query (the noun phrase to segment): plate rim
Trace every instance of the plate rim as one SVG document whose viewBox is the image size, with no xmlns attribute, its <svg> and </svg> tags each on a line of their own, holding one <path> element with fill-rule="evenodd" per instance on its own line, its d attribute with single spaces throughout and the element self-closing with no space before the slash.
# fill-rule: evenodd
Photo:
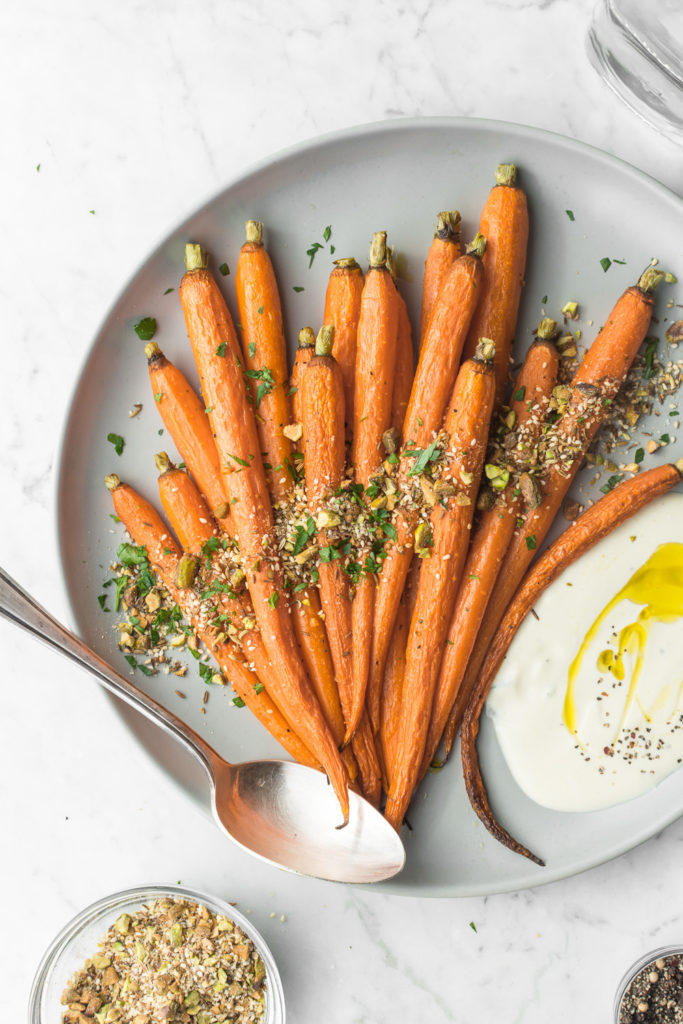
<svg viewBox="0 0 683 1024">
<path fill-rule="evenodd" d="M 65 529 L 61 500 L 66 459 L 66 436 L 70 426 L 75 399 L 85 376 L 97 342 L 107 327 L 122 298 L 147 265 L 156 258 L 169 238 L 177 233 L 185 222 L 192 219 L 222 195 L 263 171 L 271 170 L 310 151 L 316 151 L 346 140 L 358 140 L 374 134 L 381 136 L 398 132 L 444 128 L 455 131 L 462 128 L 505 133 L 507 147 L 510 138 L 548 140 L 580 155 L 588 155 L 609 167 L 616 167 L 641 186 L 645 184 L 678 209 L 679 215 L 683 215 L 683 198 L 668 186 L 628 161 L 591 144 L 545 128 L 497 119 L 460 116 L 439 115 L 403 117 L 364 122 L 311 136 L 265 155 L 226 180 L 219 189 L 191 207 L 168 228 L 119 287 L 100 320 L 80 361 L 69 390 L 56 440 L 51 502 L 51 526 L 58 556 L 58 575 L 69 625 L 75 632 L 78 619 L 67 580 L 61 540 Z M 586 857 L 579 867 L 568 872 L 563 867 L 550 872 L 546 867 L 538 881 L 524 881 L 521 886 L 512 879 L 483 887 L 475 882 L 470 887 L 459 885 L 457 892 L 443 884 L 418 890 L 413 885 L 405 889 L 396 878 L 371 885 L 351 886 L 362 890 L 410 898 L 420 897 L 432 899 L 477 897 L 524 891 L 576 876 L 607 863 L 645 843 L 683 816 L 683 806 L 658 822 L 655 828 L 618 844 L 608 852 Z M 133 741 L 161 778 L 189 799 L 189 793 L 180 781 L 166 771 L 129 723 L 129 709 L 117 699 L 103 691 L 102 695 L 113 709 Z"/>
</svg>

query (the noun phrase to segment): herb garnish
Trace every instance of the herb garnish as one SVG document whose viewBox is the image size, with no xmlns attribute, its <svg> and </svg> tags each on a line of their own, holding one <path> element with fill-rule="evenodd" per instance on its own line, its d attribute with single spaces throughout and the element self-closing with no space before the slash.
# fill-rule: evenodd
<svg viewBox="0 0 683 1024">
<path fill-rule="evenodd" d="M 226 276 L 230 274 L 230 270 L 228 264 L 225 262 L 220 265 L 218 269 L 222 276 Z"/>
<path fill-rule="evenodd" d="M 140 340 L 145 341 L 151 340 L 155 335 L 157 328 L 157 322 L 155 318 L 147 316 L 143 318 L 135 324 L 133 328 Z"/>
<path fill-rule="evenodd" d="M 526 537 L 526 545 L 528 550 L 535 550 L 537 546 L 535 535 L 531 534 Z"/>
<path fill-rule="evenodd" d="M 121 435 L 111 432 L 107 436 L 107 441 L 114 445 L 114 449 L 117 455 L 121 457 L 125 444 L 124 438 Z"/>
<path fill-rule="evenodd" d="M 225 357 L 226 353 L 227 345 L 228 344 L 224 341 L 217 346 L 215 354 L 220 357 Z"/>
<path fill-rule="evenodd" d="M 600 491 L 605 494 L 609 493 L 621 480 L 624 474 L 614 474 L 608 478 L 607 483 L 600 488 Z"/>
<path fill-rule="evenodd" d="M 303 286 L 293 286 L 293 290 L 298 293 L 303 291 L 305 290 Z"/>
<path fill-rule="evenodd" d="M 607 272 L 610 267 L 612 263 L 611 258 L 605 257 L 600 259 L 600 264 L 603 270 L 603 272 Z"/>
<path fill-rule="evenodd" d="M 575 217 L 573 211 L 569 209 L 568 208 L 565 212 L 571 222 L 575 221 Z"/>
</svg>

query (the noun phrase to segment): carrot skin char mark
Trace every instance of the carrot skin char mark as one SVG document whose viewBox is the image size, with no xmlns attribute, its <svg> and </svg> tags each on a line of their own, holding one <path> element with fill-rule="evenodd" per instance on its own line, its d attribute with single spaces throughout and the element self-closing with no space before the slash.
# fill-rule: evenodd
<svg viewBox="0 0 683 1024">
<path fill-rule="evenodd" d="M 395 777 L 390 791 L 385 814 L 392 825 L 399 828 L 421 774 L 420 770 L 427 738 L 434 695 L 453 609 L 467 554 L 475 500 L 483 467 L 490 421 L 494 406 L 495 386 L 492 345 L 488 343 L 488 356 L 485 361 L 483 342 L 481 357 L 466 361 L 460 369 L 450 401 L 444 428 L 449 437 L 449 451 L 453 458 L 448 470 L 449 477 L 459 490 L 447 500 L 445 509 L 437 503 L 431 517 L 433 544 L 431 555 L 423 561 L 417 586 L 416 604 L 412 614 L 406 652 Z M 470 483 L 461 486 L 463 478 Z"/>
<path fill-rule="evenodd" d="M 672 465 L 657 467 L 620 484 L 583 513 L 541 556 L 517 590 L 495 634 L 483 665 L 478 683 L 464 717 L 462 733 L 462 758 L 467 792 L 475 812 L 492 835 L 510 849 L 543 866 L 543 861 L 520 844 L 497 821 L 490 807 L 478 760 L 476 745 L 481 713 L 490 688 L 520 625 L 542 592 L 566 569 L 582 555 L 647 504 L 680 483 L 683 467 L 682 462 L 680 467 Z"/>
<path fill-rule="evenodd" d="M 455 380 L 461 352 L 478 299 L 483 270 L 479 253 L 483 252 L 486 242 L 475 239 L 476 248 L 455 260 L 443 281 L 422 345 L 403 428 L 403 443 L 412 442 L 420 449 L 428 445 L 440 427 Z M 378 732 L 380 720 L 379 704 L 386 657 L 401 596 L 413 556 L 412 546 L 417 517 L 409 512 L 399 516 L 396 525 L 398 541 L 388 545 L 376 591 L 372 646 L 367 696 L 367 704 L 374 732 Z M 401 473 L 406 474 L 409 467 L 401 465 Z"/>
<path fill-rule="evenodd" d="M 271 660 L 280 664 L 278 701 L 297 722 L 300 735 L 325 767 L 342 809 L 344 821 L 348 821 L 348 775 L 314 693 L 302 662 L 290 616 L 290 611 L 281 571 L 275 562 L 266 562 L 262 539 L 272 535 L 273 517 L 252 406 L 248 403 L 236 333 L 222 295 L 213 277 L 206 268 L 204 255 L 191 245 L 187 249 L 188 269 L 181 284 L 180 293 L 188 333 L 199 372 L 203 393 L 219 453 L 224 483 L 229 496 L 244 569 L 261 635 Z M 268 599 L 276 592 L 280 599 L 274 606 Z M 217 355 L 217 350 L 224 345 L 225 355 Z"/>
</svg>

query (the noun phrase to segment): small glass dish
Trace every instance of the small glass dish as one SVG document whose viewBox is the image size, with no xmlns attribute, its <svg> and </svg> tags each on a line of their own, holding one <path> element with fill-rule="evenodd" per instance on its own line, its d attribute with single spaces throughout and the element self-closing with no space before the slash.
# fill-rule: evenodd
<svg viewBox="0 0 683 1024">
<path fill-rule="evenodd" d="M 284 1024 L 286 1017 L 283 991 L 280 976 L 269 947 L 250 921 L 227 902 L 205 893 L 179 886 L 144 885 L 108 895 L 87 907 L 68 923 L 55 938 L 45 954 L 36 972 L 29 1000 L 28 1024 L 60 1024 L 65 1007 L 61 1003 L 61 994 L 72 976 L 97 949 L 107 930 L 122 913 L 133 913 L 144 905 L 158 898 L 184 898 L 205 906 L 214 913 L 224 915 L 235 923 L 253 942 L 266 968 L 265 990 L 266 994 L 263 1024 Z"/>
<path fill-rule="evenodd" d="M 683 956 L 683 945 L 672 945 L 653 950 L 644 955 L 631 965 L 622 978 L 617 989 L 614 1005 L 614 1024 L 619 1024 L 620 1013 L 624 996 L 631 983 L 644 968 L 654 963 L 659 959 L 663 959 L 671 955 Z"/>
</svg>

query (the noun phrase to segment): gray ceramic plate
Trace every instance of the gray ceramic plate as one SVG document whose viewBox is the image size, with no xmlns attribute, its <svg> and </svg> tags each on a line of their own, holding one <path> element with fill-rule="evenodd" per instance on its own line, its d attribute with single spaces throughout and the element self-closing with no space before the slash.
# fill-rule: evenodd
<svg viewBox="0 0 683 1024">
<path fill-rule="evenodd" d="M 422 268 L 437 210 L 458 207 L 463 215 L 464 238 L 472 237 L 498 162 L 515 161 L 530 201 L 531 237 L 527 274 L 519 321 L 517 355 L 525 349 L 543 310 L 555 317 L 566 300 L 578 299 L 585 314 L 578 325 L 590 341 L 619 294 L 656 254 L 665 266 L 683 272 L 683 202 L 660 184 L 606 154 L 561 137 L 525 127 L 465 119 L 429 119 L 363 126 L 296 147 L 251 169 L 173 231 L 133 277 L 102 324 L 77 384 L 64 434 L 58 486 L 58 526 L 63 568 L 75 628 L 98 652 L 125 670 L 126 666 L 114 643 L 111 616 L 100 613 L 97 598 L 119 538 L 102 478 L 112 470 L 154 499 L 156 489 L 153 453 L 170 442 L 157 434 L 160 425 L 149 389 L 142 346 L 131 327 L 142 315 L 156 316 L 160 347 L 196 380 L 177 297 L 164 291 L 179 286 L 186 240 L 199 240 L 213 255 L 214 263 L 235 266 L 245 218 L 257 218 L 267 225 L 267 243 L 278 273 L 289 340 L 306 324 L 319 325 L 331 256 L 325 245 L 309 270 L 306 251 L 330 224 L 337 256 L 354 255 L 363 262 L 373 230 L 386 229 L 405 259 L 404 291 L 415 323 L 418 315 Z M 457 757 L 422 786 L 409 813 L 413 831 L 405 836 L 408 858 L 403 875 L 381 887 L 386 891 L 435 896 L 472 895 L 514 890 L 561 878 L 608 860 L 656 833 L 683 812 L 683 774 L 672 777 L 646 797 L 605 812 L 581 815 L 551 813 L 525 799 L 508 774 L 488 722 L 484 722 L 480 749 L 493 807 L 513 833 L 547 860 L 543 870 L 505 850 L 490 838 L 468 806 Z M 192 667 L 181 685 L 187 700 L 174 696 L 175 677 L 137 678 L 137 682 L 190 721 L 230 760 L 279 755 L 279 749 L 247 713 L 232 706 L 230 694 L 213 689 L 206 717 L 200 714 L 203 685 Z M 203 775 L 166 737 L 131 712 L 121 711 L 131 729 L 153 758 L 195 802 L 206 802 Z M 110 430 L 124 435 L 127 447 L 119 459 L 105 438 Z M 233 277 L 220 278 L 233 309 Z M 133 421 L 127 412 L 138 401 L 145 407 Z M 599 262 L 604 256 L 618 261 L 605 273 Z M 658 316 L 672 315 L 659 298 Z"/>
</svg>

